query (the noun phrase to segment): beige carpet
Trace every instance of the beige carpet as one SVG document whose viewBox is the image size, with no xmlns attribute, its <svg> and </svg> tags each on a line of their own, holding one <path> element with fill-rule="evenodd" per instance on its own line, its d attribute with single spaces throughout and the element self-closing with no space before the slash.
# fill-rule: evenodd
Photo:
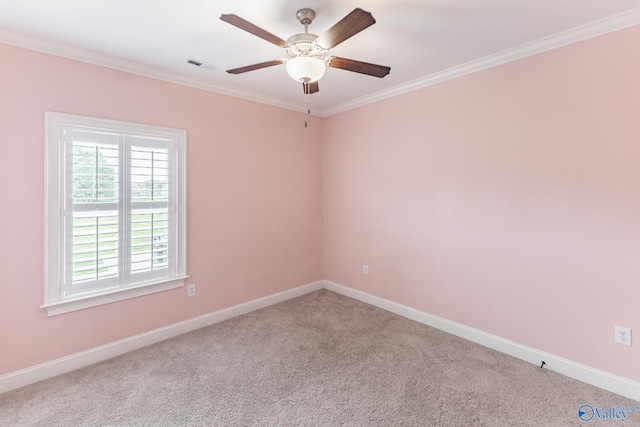
<svg viewBox="0 0 640 427">
<path fill-rule="evenodd" d="M 617 406 L 632 407 L 638 403 L 529 364 L 346 297 L 322 290 L 236 318 L 40 383 L 0 395 L 0 426 L 293 426 L 573 426 L 640 426 L 640 412 L 631 412 L 624 421 L 594 417 L 589 423 L 582 423 L 576 412 L 583 403 L 602 409 Z"/>
</svg>

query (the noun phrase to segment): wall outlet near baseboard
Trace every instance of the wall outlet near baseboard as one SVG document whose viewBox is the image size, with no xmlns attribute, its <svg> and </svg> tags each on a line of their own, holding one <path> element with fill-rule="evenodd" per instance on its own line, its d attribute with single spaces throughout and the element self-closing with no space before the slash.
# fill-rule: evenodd
<svg viewBox="0 0 640 427">
<path fill-rule="evenodd" d="M 368 265 L 364 264 L 362 268 L 362 271 L 363 275 L 367 275 L 369 274 L 369 270 Z"/>
<path fill-rule="evenodd" d="M 615 342 L 621 344 L 629 346 L 631 346 L 631 329 L 615 325 Z"/>
<path fill-rule="evenodd" d="M 187 293 L 188 297 L 192 297 L 196 295 L 196 284 L 191 284 L 187 286 Z"/>
</svg>

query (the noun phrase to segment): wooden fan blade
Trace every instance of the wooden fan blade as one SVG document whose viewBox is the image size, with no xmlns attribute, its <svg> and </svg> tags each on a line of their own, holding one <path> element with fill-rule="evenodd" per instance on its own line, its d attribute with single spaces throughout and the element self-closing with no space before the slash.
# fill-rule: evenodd
<svg viewBox="0 0 640 427">
<path fill-rule="evenodd" d="M 315 93 L 319 91 L 319 86 L 317 81 L 313 82 L 308 82 L 310 83 L 303 82 L 303 90 L 304 94 L 311 94 Z"/>
<path fill-rule="evenodd" d="M 326 49 L 330 49 L 334 47 L 370 26 L 376 22 L 371 13 L 365 11 L 359 8 L 356 8 L 350 13 L 328 30 L 319 36 L 315 41 L 316 44 Z"/>
<path fill-rule="evenodd" d="M 227 71 L 227 73 L 234 74 L 239 74 L 259 69 L 273 66 L 281 64 L 285 62 L 281 59 L 269 61 L 246 66 L 233 69 Z"/>
<path fill-rule="evenodd" d="M 336 68 L 359 73 L 382 78 L 389 74 L 390 70 L 390 67 L 373 64 L 339 57 L 331 57 L 327 62 L 328 67 Z"/>
<path fill-rule="evenodd" d="M 284 48 L 288 47 L 289 45 L 286 41 L 278 37 L 234 14 L 222 14 L 220 17 L 221 20 L 237 27 L 252 34 L 278 46 Z"/>
</svg>

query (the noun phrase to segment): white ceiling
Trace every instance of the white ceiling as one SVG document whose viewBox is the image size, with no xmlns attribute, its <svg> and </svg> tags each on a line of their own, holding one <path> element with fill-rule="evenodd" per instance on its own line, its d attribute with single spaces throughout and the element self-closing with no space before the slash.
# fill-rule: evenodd
<svg viewBox="0 0 640 427">
<path fill-rule="evenodd" d="M 283 39 L 305 30 L 295 17 L 297 9 L 308 7 L 316 11 L 316 18 L 308 30 L 320 35 L 357 6 L 372 13 L 377 23 L 331 50 L 332 55 L 390 66 L 391 73 L 382 79 L 329 67 L 320 82 L 320 92 L 311 96 L 311 105 L 316 114 L 325 115 L 436 81 L 562 45 L 586 37 L 640 23 L 640 0 L 264 0 L 260 1 L 216 0 L 0 0 L 0 42 L 10 43 L 182 83 L 295 109 L 303 108 L 302 86 L 288 77 L 284 66 L 276 66 L 238 75 L 227 74 L 224 70 L 285 57 L 282 49 L 220 20 L 220 14 L 236 14 Z M 213 70 L 199 68 L 186 63 L 189 58 L 214 66 Z"/>
</svg>

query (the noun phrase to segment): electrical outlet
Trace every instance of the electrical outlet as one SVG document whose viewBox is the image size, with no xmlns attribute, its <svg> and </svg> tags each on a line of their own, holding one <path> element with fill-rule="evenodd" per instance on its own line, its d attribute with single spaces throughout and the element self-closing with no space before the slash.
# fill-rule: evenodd
<svg viewBox="0 0 640 427">
<path fill-rule="evenodd" d="M 631 329 L 615 325 L 615 342 L 621 344 L 629 346 L 631 346 Z"/>
<path fill-rule="evenodd" d="M 187 286 L 187 293 L 188 297 L 192 297 L 196 295 L 196 284 L 191 284 Z"/>
<path fill-rule="evenodd" d="M 362 270 L 363 275 L 368 275 L 369 272 L 368 265 L 364 264 Z"/>
</svg>

